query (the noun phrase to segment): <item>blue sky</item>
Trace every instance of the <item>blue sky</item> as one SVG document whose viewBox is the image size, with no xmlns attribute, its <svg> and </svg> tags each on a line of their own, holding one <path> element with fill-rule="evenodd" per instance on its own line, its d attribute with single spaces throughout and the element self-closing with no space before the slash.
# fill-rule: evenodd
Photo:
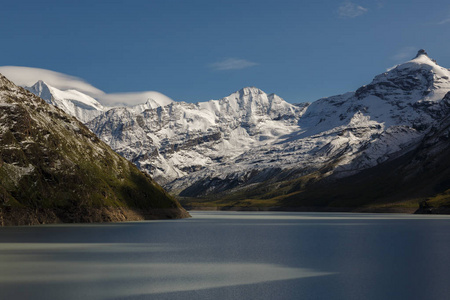
<svg viewBox="0 0 450 300">
<path fill-rule="evenodd" d="M 82 78 L 94 86 L 108 93 L 156 90 L 178 101 L 196 102 L 222 98 L 245 86 L 255 86 L 269 93 L 276 93 L 289 102 L 313 101 L 319 98 L 351 91 L 370 82 L 375 75 L 398 63 L 411 59 L 420 48 L 424 48 L 440 65 L 450 68 L 450 2 L 442 0 L 419 1 L 415 0 L 289 1 L 233 1 L 196 0 L 102 1 L 17 1 L 2 2 L 0 13 L 0 25 L 1 47 L 0 66 L 23 66 L 47 69 Z"/>
</svg>

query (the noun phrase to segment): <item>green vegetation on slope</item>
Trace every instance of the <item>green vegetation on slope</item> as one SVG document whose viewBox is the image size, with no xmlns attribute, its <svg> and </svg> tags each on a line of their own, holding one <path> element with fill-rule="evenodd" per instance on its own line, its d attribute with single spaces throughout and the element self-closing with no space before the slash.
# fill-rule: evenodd
<svg viewBox="0 0 450 300">
<path fill-rule="evenodd" d="M 135 166 L 113 151 L 77 120 L 21 88 L 17 87 L 0 75 L 0 207 L 2 220 L 11 219 L 7 214 L 14 215 L 14 211 L 24 210 L 25 214 L 34 210 L 44 210 L 50 214 L 55 213 L 54 221 L 95 221 L 136 219 L 152 217 L 183 217 L 187 215 L 176 200 L 168 194 L 147 175 L 138 170 Z M 104 208 L 118 212 L 120 216 L 110 218 Z M 90 211 L 100 211 L 104 216 L 90 218 Z M 84 219 L 81 214 L 89 216 Z M 8 222 L 14 224 L 14 219 Z"/>
</svg>

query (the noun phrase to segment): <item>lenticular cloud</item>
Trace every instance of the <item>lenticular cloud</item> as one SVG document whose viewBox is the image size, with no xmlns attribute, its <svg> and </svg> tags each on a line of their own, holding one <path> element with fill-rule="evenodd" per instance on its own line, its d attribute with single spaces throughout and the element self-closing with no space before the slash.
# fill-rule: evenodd
<svg viewBox="0 0 450 300">
<path fill-rule="evenodd" d="M 155 100 L 159 105 L 163 106 L 174 102 L 172 99 L 165 95 L 156 91 L 145 91 L 141 92 L 117 93 L 109 94 L 105 94 L 97 96 L 97 97 L 100 102 L 110 106 L 130 106 L 144 103 L 151 99 Z"/>
<path fill-rule="evenodd" d="M 81 79 L 76 77 L 49 70 L 37 68 L 13 66 L 4 66 L 0 68 L 0 73 L 5 76 L 16 84 L 22 86 L 30 86 L 34 84 L 39 80 L 41 80 L 52 86 L 62 90 L 73 89 L 89 94 L 91 96 L 96 96 L 104 94 L 104 92 L 98 89 Z"/>
<path fill-rule="evenodd" d="M 96 99 L 102 104 L 106 106 L 131 106 L 143 103 L 150 99 L 152 99 L 161 105 L 165 105 L 174 101 L 172 99 L 161 93 L 154 91 L 133 92 L 125 93 L 116 93 L 108 94 L 101 90 L 96 88 L 82 79 L 77 77 L 49 70 L 37 68 L 14 66 L 4 66 L 0 68 L 0 73 L 2 74 L 19 86 L 33 86 L 37 81 L 41 80 L 45 82 L 49 85 L 58 89 L 63 90 L 74 89 L 84 93 Z"/>
</svg>

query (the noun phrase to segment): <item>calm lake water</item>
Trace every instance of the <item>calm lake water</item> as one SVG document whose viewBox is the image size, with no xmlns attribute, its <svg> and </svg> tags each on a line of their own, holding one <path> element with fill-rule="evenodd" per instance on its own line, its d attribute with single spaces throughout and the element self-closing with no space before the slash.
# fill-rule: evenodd
<svg viewBox="0 0 450 300">
<path fill-rule="evenodd" d="M 182 220 L 138 222 L 109 224 L 55 225 L 0 228 L 0 299 L 240 299 L 450 299 L 450 216 L 432 216 L 365 214 L 250 212 L 191 212 L 193 218 Z"/>
</svg>

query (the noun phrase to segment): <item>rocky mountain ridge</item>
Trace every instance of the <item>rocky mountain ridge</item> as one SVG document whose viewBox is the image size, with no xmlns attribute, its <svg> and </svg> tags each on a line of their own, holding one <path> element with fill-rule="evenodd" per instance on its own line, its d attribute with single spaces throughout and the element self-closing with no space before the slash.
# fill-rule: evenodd
<svg viewBox="0 0 450 300">
<path fill-rule="evenodd" d="M 178 102 L 154 109 L 149 109 L 139 113 L 127 108 L 119 108 L 113 109 L 87 123 L 92 130 L 120 153 L 143 169 L 149 172 L 158 182 L 165 183 L 199 170 L 237 157 L 246 151 L 264 144 L 271 144 L 280 137 L 294 132 L 297 128 L 296 124 L 305 106 L 298 107 L 288 103 L 276 95 L 268 95 L 256 88 L 244 88 L 223 99 L 197 103 L 198 104 Z"/>
</svg>

